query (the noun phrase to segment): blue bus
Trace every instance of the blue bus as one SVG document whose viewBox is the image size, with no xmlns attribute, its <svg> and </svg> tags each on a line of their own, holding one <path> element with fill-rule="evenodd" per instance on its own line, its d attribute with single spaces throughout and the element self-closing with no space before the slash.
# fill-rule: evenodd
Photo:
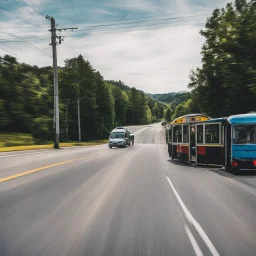
<svg viewBox="0 0 256 256">
<path fill-rule="evenodd" d="M 256 114 L 244 114 L 240 115 L 236 115 L 228 117 L 226 121 L 225 138 L 225 167 L 228 169 L 232 169 L 233 171 L 254 170 L 256 169 Z"/>
</svg>

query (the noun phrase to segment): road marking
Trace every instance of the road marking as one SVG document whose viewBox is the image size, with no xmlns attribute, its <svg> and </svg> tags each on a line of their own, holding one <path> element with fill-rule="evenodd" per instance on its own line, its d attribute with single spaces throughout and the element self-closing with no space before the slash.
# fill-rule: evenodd
<svg viewBox="0 0 256 256">
<path fill-rule="evenodd" d="M 58 166 L 72 162 L 74 162 L 74 161 L 89 157 L 95 155 L 87 155 L 89 156 L 84 156 L 82 157 L 69 160 L 46 166 L 45 166 L 31 170 L 14 175 L 10 176 L 0 179 L 0 183 L 14 179 L 20 177 L 37 172 L 43 170 L 48 169 L 53 167 Z"/>
<path fill-rule="evenodd" d="M 203 254 L 192 233 L 186 223 L 179 209 L 177 208 L 179 214 L 184 223 L 184 228 L 190 241 L 195 252 L 196 256 L 203 256 Z"/>
<path fill-rule="evenodd" d="M 165 176 L 175 195 L 182 208 L 184 212 L 186 217 L 190 223 L 190 224 L 194 226 L 194 227 L 205 243 L 213 256 L 220 256 L 218 252 L 207 235 L 204 231 L 202 227 L 200 225 L 194 218 L 185 205 L 177 192 L 171 181 L 168 176 L 167 177 L 165 173 Z"/>
<path fill-rule="evenodd" d="M 192 245 L 195 252 L 196 256 L 203 256 L 203 254 L 200 248 L 191 232 L 187 225 L 184 225 L 185 230 L 187 234 Z"/>
</svg>

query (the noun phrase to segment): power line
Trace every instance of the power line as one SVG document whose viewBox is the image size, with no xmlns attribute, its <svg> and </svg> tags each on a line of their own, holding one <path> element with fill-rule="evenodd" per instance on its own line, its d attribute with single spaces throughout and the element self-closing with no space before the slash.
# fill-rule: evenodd
<svg viewBox="0 0 256 256">
<path fill-rule="evenodd" d="M 103 27 L 116 26 L 120 26 L 130 24 L 135 24 L 142 23 L 153 22 L 151 21 L 133 21 L 135 22 L 120 23 L 114 24 L 116 23 L 111 24 L 97 25 L 90 25 L 86 26 L 87 30 L 88 28 Z M 205 16 L 205 14 L 201 14 L 199 15 L 183 16 L 177 17 L 173 17 L 161 19 L 153 20 L 154 21 L 160 21 L 175 20 L 187 18 L 200 17 Z M 81 29 L 80 31 L 82 31 Z"/>
<path fill-rule="evenodd" d="M 12 33 L 5 31 L 1 28 L 0 28 L 3 32 L 1 33 L 4 33 L 16 38 L 17 40 L 17 42 L 24 44 L 24 45 L 29 47 L 35 50 L 38 49 L 37 51 L 41 52 L 42 53 L 48 57 L 53 57 L 48 54 L 48 53 L 36 46 L 32 44 L 20 37 Z M 26 2 L 22 0 L 21 0 L 25 5 L 31 8 L 44 18 L 45 17 L 40 11 L 36 9 L 32 6 Z M 32 28 L 36 27 L 35 26 L 21 19 L 16 16 L 15 17 L 23 21 L 24 22 L 29 24 L 34 27 L 30 27 L 28 28 Z M 1 7 L 0 8 L 0 9 L 11 14 L 13 14 L 12 13 L 8 11 Z M 20 3 L 16 0 L 11 0 L 18 3 Z M 58 57 L 58 60 L 66 61 L 63 59 L 59 59 Z M 43 24 L 44 27 L 48 27 L 47 26 Z M 39 18 L 37 17 L 36 17 L 37 19 Z M 35 40 L 34 38 L 33 40 Z M 1 44 L 1 40 L 0 42 Z"/>
<path fill-rule="evenodd" d="M 14 14 L 2 7 L 0 7 L 0 11 L 1 10 L 9 14 L 9 15 L 13 15 L 14 17 Z M 16 18 L 24 22 L 25 23 L 29 24 L 29 25 L 33 26 L 34 25 L 26 21 L 15 15 L 15 19 Z M 32 28 L 34 27 L 30 27 L 28 28 Z M 19 28 L 21 27 L 16 27 Z"/>
<path fill-rule="evenodd" d="M 19 41 L 15 40 L 0 40 L 0 43 L 21 43 Z M 40 38 L 36 39 L 37 38 L 33 39 L 27 39 L 27 41 L 42 41 L 42 37 L 40 40 Z M 43 39 L 48 40 L 48 38 L 45 38 Z"/>
<path fill-rule="evenodd" d="M 18 41 L 19 42 L 35 50 L 36 50 L 41 53 L 47 56 L 47 57 L 51 57 L 48 53 L 36 46 L 31 43 L 30 43 L 26 40 L 21 37 L 18 36 L 13 33 L 8 32 L 1 28 L 0 28 L 4 33 L 17 39 Z M 40 11 L 36 9 L 32 6 L 26 2 L 22 0 L 19 1 L 21 1 L 27 6 L 31 8 L 38 13 L 44 17 L 40 12 Z M 7 12 L 9 12 L 3 8 L 0 8 L 3 10 Z M 18 3 L 20 3 L 16 0 L 11 0 Z M 23 22 L 27 23 L 26 21 L 22 20 Z M 16 16 L 15 16 L 16 18 L 18 17 Z M 32 23 L 31 25 L 33 26 Z"/>
<path fill-rule="evenodd" d="M 79 54 L 74 48 L 64 42 L 63 43 L 64 45 L 71 50 L 72 50 L 76 53 L 77 57 Z"/>
<path fill-rule="evenodd" d="M 30 14 L 32 15 L 38 20 L 39 20 L 37 16 L 33 13 Z M 16 2 L 20 4 L 18 1 L 14 0 L 11 0 L 15 2 Z"/>
<path fill-rule="evenodd" d="M 0 46 L 0 50 L 1 49 L 7 52 L 8 52 L 13 55 L 17 56 L 18 55 Z"/>
<path fill-rule="evenodd" d="M 41 35 L 43 36 L 39 35 L 29 35 L 25 36 L 21 36 L 19 37 L 25 40 L 36 39 L 45 39 L 45 38 L 49 39 L 49 36 L 45 36 Z M 0 40 L 10 40 L 10 38 L 0 38 Z M 4 33 L 5 32 L 1 32 L 0 30 L 0 33 Z"/>
<path fill-rule="evenodd" d="M 129 26 L 113 28 L 102 28 L 87 30 L 79 30 L 79 32 L 83 31 L 92 32 L 114 32 L 112 33 L 121 32 L 126 32 L 133 31 L 130 29 L 137 28 L 136 31 L 143 30 L 151 30 L 163 28 L 162 24 L 163 25 L 167 25 L 178 26 L 181 24 L 187 25 L 183 23 L 187 21 L 188 20 L 180 20 L 178 21 L 166 22 L 162 23 L 150 24 L 141 24 L 141 26 L 133 25 L 135 26 Z M 202 19 L 196 18 L 198 19 L 193 19 L 193 21 L 200 20 Z M 172 25 L 173 24 L 175 25 Z"/>
<path fill-rule="evenodd" d="M 43 17 L 44 17 L 44 14 L 43 14 L 37 9 L 32 6 L 28 3 L 23 0 L 19 0 L 25 4 L 23 5 L 27 5 L 25 6 L 29 7 L 35 11 L 40 15 Z M 11 0 L 13 1 L 20 4 L 20 2 L 16 0 Z"/>
<path fill-rule="evenodd" d="M 152 17 L 156 17 L 171 16 L 179 14 L 185 14 L 196 13 L 205 12 L 209 12 L 209 10 L 198 10 L 198 11 L 182 12 L 178 12 L 174 13 L 164 14 L 150 15 L 141 17 L 124 19 L 114 20 L 110 20 L 105 22 L 101 22 L 97 24 L 94 25 L 99 25 L 103 24 L 101 25 L 108 24 L 110 22 L 116 22 L 127 21 L 125 20 L 130 21 L 135 20 L 148 18 Z M 88 25 L 79 25 L 79 27 L 83 27 Z"/>
<path fill-rule="evenodd" d="M 14 16 L 19 19 L 25 23 L 30 24 L 28 25 L 34 26 L 34 25 L 22 19 L 17 16 Z"/>
<path fill-rule="evenodd" d="M 27 46 L 35 50 L 40 52 L 48 57 L 51 57 L 48 53 L 36 46 L 31 43 L 30 43 L 22 38 L 14 34 L 4 30 L 5 29 L 0 28 L 0 31 L 1 29 L 4 33 L 17 39 L 18 41 L 26 46 Z"/>
<path fill-rule="evenodd" d="M 30 5 L 30 4 L 23 0 L 20 0 L 22 3 L 36 12 L 41 16 L 42 16 L 43 19 L 45 16 L 44 14 L 40 12 L 38 8 L 37 9 Z M 20 2 L 16 0 L 11 0 L 13 1 L 20 4 Z M 37 19 L 39 18 L 33 14 L 32 15 Z M 47 27 L 45 26 L 47 25 L 43 24 L 44 27 Z"/>
<path fill-rule="evenodd" d="M 80 27 L 87 29 L 94 28 L 103 27 L 120 26 L 132 24 L 145 23 L 161 21 L 175 20 L 191 18 L 198 17 L 205 17 L 206 14 L 198 14 L 200 15 L 182 16 L 176 17 L 172 17 L 160 19 L 146 20 L 136 21 L 120 23 L 111 23 L 113 24 L 106 23 L 94 25 L 81 25 Z M 7 28 L 12 28 L 31 29 L 34 27 L 9 27 Z M 142 19 L 143 17 L 139 18 L 136 19 Z M 81 31 L 85 31 L 83 30 L 78 30 Z M 129 20 L 134 20 L 132 19 L 131 19 Z M 36 27 L 34 25 L 35 29 Z"/>
<path fill-rule="evenodd" d="M 42 15 L 39 10 L 36 9 L 32 6 L 23 0 L 19 0 L 22 2 L 26 5 L 31 8 L 35 11 L 39 13 L 41 15 Z M 18 3 L 20 2 L 16 0 L 12 0 L 14 1 Z"/>
</svg>

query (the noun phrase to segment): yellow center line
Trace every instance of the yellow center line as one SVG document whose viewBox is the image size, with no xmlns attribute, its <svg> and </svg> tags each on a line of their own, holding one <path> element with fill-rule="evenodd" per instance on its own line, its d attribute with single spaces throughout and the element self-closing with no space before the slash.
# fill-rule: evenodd
<svg viewBox="0 0 256 256">
<path fill-rule="evenodd" d="M 0 183 L 10 180 L 27 175 L 33 173 L 50 168 L 57 166 L 58 166 L 79 160 L 85 158 L 87 158 L 91 156 L 97 156 L 95 155 L 89 155 L 85 156 L 78 158 L 73 159 L 65 161 L 50 165 L 46 166 L 45 166 L 31 170 L 27 171 L 14 175 L 10 176 L 0 179 Z"/>
</svg>

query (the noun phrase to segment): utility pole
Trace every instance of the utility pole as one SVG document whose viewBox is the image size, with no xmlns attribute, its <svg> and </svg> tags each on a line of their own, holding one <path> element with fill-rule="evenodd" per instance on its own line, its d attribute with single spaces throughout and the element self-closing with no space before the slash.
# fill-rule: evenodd
<svg viewBox="0 0 256 256">
<path fill-rule="evenodd" d="M 66 105 L 66 142 L 68 142 L 68 105 Z"/>
<path fill-rule="evenodd" d="M 61 32 L 63 30 L 69 30 L 78 29 L 76 28 L 65 28 L 57 29 L 56 26 L 55 20 L 54 18 L 47 15 L 45 19 L 49 19 L 51 22 L 51 29 L 49 30 L 51 33 L 51 42 L 53 59 L 54 77 L 54 123 L 53 127 L 55 128 L 55 135 L 54 148 L 59 148 L 59 137 L 60 133 L 59 120 L 59 104 L 58 85 L 58 75 L 57 56 L 57 50 L 56 46 L 62 42 L 63 40 L 63 36 L 57 36 L 56 33 L 57 31 Z M 60 40 L 57 44 L 56 39 Z"/>
<path fill-rule="evenodd" d="M 133 106 L 133 126 L 134 124 L 134 104 Z"/>
<path fill-rule="evenodd" d="M 101 117 L 101 139 L 103 136 L 103 119 Z"/>
<path fill-rule="evenodd" d="M 78 106 L 78 133 L 79 137 L 78 135 L 79 142 L 78 140 L 79 144 L 81 141 L 81 134 L 80 119 L 80 100 L 79 99 L 77 100 Z"/>
</svg>

